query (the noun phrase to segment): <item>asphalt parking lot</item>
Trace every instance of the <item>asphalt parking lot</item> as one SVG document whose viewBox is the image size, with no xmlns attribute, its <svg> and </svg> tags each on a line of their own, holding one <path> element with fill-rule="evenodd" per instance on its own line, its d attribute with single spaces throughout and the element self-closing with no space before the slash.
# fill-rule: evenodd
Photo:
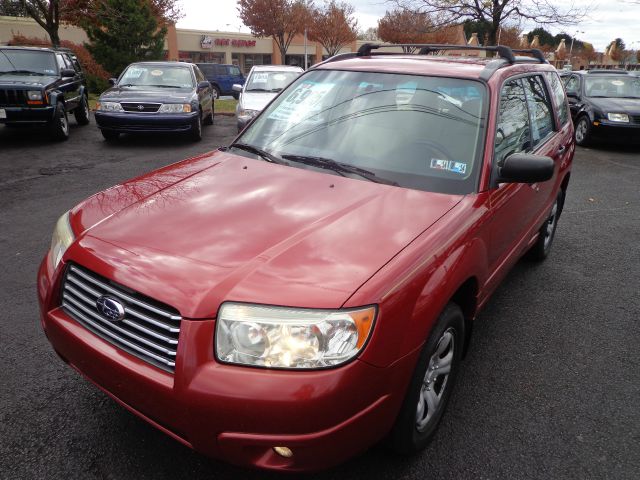
<svg viewBox="0 0 640 480">
<path fill-rule="evenodd" d="M 337 468 L 313 477 L 327 479 L 512 479 L 517 478 L 640 479 L 640 294 L 640 148 L 598 147 L 577 150 L 568 197 L 550 258 L 540 266 L 521 261 L 512 271 L 477 320 L 471 346 L 450 405 L 435 441 L 422 454 L 409 458 L 396 457 L 379 446 Z M 35 281 L 37 266 L 49 245 L 52 228 L 59 215 L 90 194 L 141 173 L 228 144 L 235 134 L 234 117 L 216 117 L 214 127 L 205 127 L 203 142 L 195 143 L 179 137 L 124 137 L 116 144 L 105 143 L 94 124 L 78 128 L 73 121 L 70 141 L 52 144 L 40 131 L 0 129 L 0 359 L 0 479 L 203 479 L 276 478 L 270 474 L 246 471 L 200 456 L 151 427 L 119 406 L 61 361 L 52 350 L 39 326 Z"/>
</svg>

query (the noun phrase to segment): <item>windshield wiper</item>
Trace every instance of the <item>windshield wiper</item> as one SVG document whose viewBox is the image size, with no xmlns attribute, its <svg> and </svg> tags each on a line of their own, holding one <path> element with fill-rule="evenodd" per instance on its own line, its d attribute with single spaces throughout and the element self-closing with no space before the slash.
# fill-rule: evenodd
<svg viewBox="0 0 640 480">
<path fill-rule="evenodd" d="M 243 143 L 234 143 L 230 145 L 230 148 L 235 148 L 249 152 L 259 156 L 265 160 L 271 163 L 275 163 L 284 165 L 288 165 L 282 159 L 266 151 L 252 145 Z"/>
<path fill-rule="evenodd" d="M 346 173 L 355 174 L 372 182 L 390 185 L 398 185 L 396 182 L 376 176 L 376 174 L 371 171 L 323 157 L 286 154 L 281 156 L 282 158 L 307 165 L 313 166 L 334 171 L 342 176 Z"/>
<path fill-rule="evenodd" d="M 260 88 L 250 88 L 252 89 L 247 89 L 246 92 L 268 92 L 271 91 L 266 89 Z"/>
<path fill-rule="evenodd" d="M 171 85 L 167 85 L 154 84 L 150 85 L 145 85 L 150 87 L 169 88 L 186 88 L 186 87 Z"/>
</svg>

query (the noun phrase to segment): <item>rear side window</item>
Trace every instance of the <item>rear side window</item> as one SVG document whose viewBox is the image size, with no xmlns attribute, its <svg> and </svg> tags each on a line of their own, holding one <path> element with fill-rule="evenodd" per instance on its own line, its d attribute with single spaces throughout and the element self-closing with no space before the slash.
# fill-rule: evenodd
<svg viewBox="0 0 640 480">
<path fill-rule="evenodd" d="M 569 118 L 568 113 L 567 99 L 559 77 L 556 72 L 547 72 L 545 74 L 557 107 L 558 109 L 558 115 L 561 125 L 565 125 L 568 121 Z"/>
<path fill-rule="evenodd" d="M 232 66 L 233 67 L 229 67 L 229 74 L 233 76 L 240 76 L 241 74 L 241 73 L 238 67 Z"/>
<path fill-rule="evenodd" d="M 553 111 L 551 106 L 551 102 L 545 87 L 544 82 L 541 76 L 536 75 L 523 78 L 523 83 L 527 99 L 528 108 L 531 119 L 531 129 L 533 145 L 534 147 L 544 141 L 547 137 L 553 133 Z"/>
<path fill-rule="evenodd" d="M 500 165 L 506 157 L 514 153 L 531 150 L 529 119 L 527 104 L 527 100 L 524 88 L 520 79 L 513 79 L 506 82 L 501 90 L 499 117 L 496 131 L 495 148 L 495 161 Z"/>
</svg>

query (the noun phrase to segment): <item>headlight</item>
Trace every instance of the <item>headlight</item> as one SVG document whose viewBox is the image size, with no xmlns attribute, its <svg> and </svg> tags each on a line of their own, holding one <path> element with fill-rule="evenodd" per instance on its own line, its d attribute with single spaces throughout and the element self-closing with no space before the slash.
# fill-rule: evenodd
<svg viewBox="0 0 640 480">
<path fill-rule="evenodd" d="M 623 122 L 628 123 L 629 121 L 629 117 L 627 114 L 621 113 L 609 113 L 608 112 L 607 117 L 610 121 L 617 122 Z"/>
<path fill-rule="evenodd" d="M 123 109 L 120 103 L 114 102 L 98 102 L 96 107 L 98 111 L 117 112 L 121 112 L 124 110 Z"/>
<path fill-rule="evenodd" d="M 42 101 L 43 97 L 42 92 L 40 91 L 29 91 L 27 92 L 28 98 L 29 100 L 34 101 Z"/>
<path fill-rule="evenodd" d="M 216 355 L 221 362 L 274 368 L 299 369 L 325 368 L 339 365 L 351 359 L 361 350 L 370 334 L 376 315 L 376 307 L 339 310 L 313 310 L 245 304 L 225 303 L 220 309 L 216 324 Z"/>
<path fill-rule="evenodd" d="M 256 116 L 256 115 L 261 112 L 257 110 L 245 109 L 240 109 L 238 113 L 238 117 L 248 118 L 252 118 Z"/>
<path fill-rule="evenodd" d="M 52 236 L 50 254 L 53 269 L 56 269 L 63 255 L 67 249 L 75 239 L 75 237 L 71 228 L 69 220 L 69 212 L 67 212 L 58 219 Z"/>
<path fill-rule="evenodd" d="M 190 104 L 163 104 L 158 111 L 160 113 L 188 113 L 192 111 Z"/>
</svg>

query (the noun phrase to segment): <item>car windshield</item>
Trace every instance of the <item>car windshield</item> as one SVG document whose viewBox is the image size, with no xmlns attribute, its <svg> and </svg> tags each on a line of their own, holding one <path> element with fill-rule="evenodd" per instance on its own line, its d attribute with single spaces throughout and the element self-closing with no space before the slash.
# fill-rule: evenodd
<svg viewBox="0 0 640 480">
<path fill-rule="evenodd" d="M 251 155 L 261 151 L 260 157 L 270 161 L 279 160 L 294 167 L 318 169 L 329 173 L 421 190 L 454 194 L 465 194 L 475 191 L 480 167 L 485 119 L 484 114 L 485 88 L 481 82 L 461 79 L 362 72 L 316 70 L 307 73 L 287 88 L 245 131 L 238 140 L 237 154 Z"/>
<path fill-rule="evenodd" d="M 249 77 L 245 88 L 245 92 L 277 92 L 283 89 L 299 76 L 301 72 L 281 71 L 254 71 Z"/>
<path fill-rule="evenodd" d="M 585 78 L 585 92 L 588 97 L 628 98 L 640 98 L 640 77 L 629 75 L 612 75 L 606 74 Z"/>
<path fill-rule="evenodd" d="M 133 64 L 129 66 L 118 81 L 118 86 L 138 86 L 164 88 L 193 88 L 194 84 L 190 69 L 185 66 L 166 66 Z"/>
<path fill-rule="evenodd" d="M 32 50 L 0 49 L 0 74 L 14 73 L 23 74 L 46 75 L 56 75 L 58 70 L 54 54 L 51 52 Z"/>
</svg>

